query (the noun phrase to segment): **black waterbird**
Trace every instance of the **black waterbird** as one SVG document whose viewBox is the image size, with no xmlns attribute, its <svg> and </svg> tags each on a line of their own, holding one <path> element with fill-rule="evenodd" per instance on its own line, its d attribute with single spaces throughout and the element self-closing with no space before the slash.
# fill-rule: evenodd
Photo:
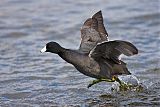
<svg viewBox="0 0 160 107">
<path fill-rule="evenodd" d="M 127 56 L 131 56 L 137 54 L 138 54 L 138 50 L 134 45 L 129 42 L 120 40 L 109 41 L 108 38 L 108 34 L 104 26 L 102 13 L 103 12 L 99 11 L 90 18 L 87 19 L 84 23 L 81 29 L 81 43 L 79 49 L 77 50 L 66 49 L 62 47 L 57 43 L 55 42 L 51 42 L 47 43 L 45 47 L 40 51 L 43 52 L 49 52 L 57 54 L 63 59 L 69 63 L 71 63 L 77 70 L 85 75 L 90 76 L 88 77 L 96 78 L 96 80 L 93 80 L 88 86 L 88 88 L 95 84 L 100 82 L 103 81 L 112 82 L 116 81 L 122 84 L 122 82 L 118 79 L 118 75 L 120 75 L 124 74 L 128 75 L 132 74 L 127 70 L 126 63 L 122 61 L 119 57 L 122 53 L 123 54 Z"/>
</svg>

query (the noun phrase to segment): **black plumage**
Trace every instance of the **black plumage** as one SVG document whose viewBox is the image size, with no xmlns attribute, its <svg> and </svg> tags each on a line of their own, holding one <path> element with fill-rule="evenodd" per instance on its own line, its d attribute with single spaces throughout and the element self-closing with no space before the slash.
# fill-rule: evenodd
<svg viewBox="0 0 160 107">
<path fill-rule="evenodd" d="M 112 79 L 113 76 L 124 74 L 128 75 L 131 74 L 128 70 L 125 62 L 124 62 L 118 57 L 122 54 L 123 54 L 127 56 L 131 56 L 137 54 L 138 54 L 138 50 L 132 43 L 125 41 L 118 40 L 112 41 L 108 41 L 108 34 L 104 27 L 102 13 L 103 12 L 99 11 L 90 18 L 85 21 L 82 27 L 81 32 L 81 43 L 79 49 L 77 50 L 66 49 L 62 47 L 57 43 L 55 42 L 51 42 L 47 43 L 45 47 L 40 51 L 43 52 L 49 52 L 57 54 L 63 59 L 69 63 L 70 63 L 80 72 L 87 76 L 99 79 L 103 78 L 104 79 Z"/>
</svg>

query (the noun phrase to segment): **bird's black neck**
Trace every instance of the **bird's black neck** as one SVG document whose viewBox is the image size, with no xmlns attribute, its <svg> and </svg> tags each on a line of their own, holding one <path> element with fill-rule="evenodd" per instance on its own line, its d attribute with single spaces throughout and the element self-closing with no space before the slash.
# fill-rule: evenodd
<svg viewBox="0 0 160 107">
<path fill-rule="evenodd" d="M 68 49 L 64 49 L 66 50 L 63 50 L 63 52 L 59 52 L 58 55 L 63 59 L 69 63 L 73 64 L 73 65 L 77 64 L 78 60 L 81 60 L 78 58 L 82 55 L 76 51 Z"/>
</svg>

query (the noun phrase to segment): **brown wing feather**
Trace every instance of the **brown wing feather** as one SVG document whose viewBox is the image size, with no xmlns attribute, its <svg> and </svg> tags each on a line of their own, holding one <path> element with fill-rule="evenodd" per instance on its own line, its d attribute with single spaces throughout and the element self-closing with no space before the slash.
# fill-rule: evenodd
<svg viewBox="0 0 160 107">
<path fill-rule="evenodd" d="M 120 63 L 119 57 L 122 53 L 123 54 L 127 56 L 131 56 L 137 54 L 138 54 L 138 50 L 134 45 L 129 42 L 125 41 L 116 40 L 114 41 L 106 42 L 99 44 L 93 49 L 89 55 L 94 58 L 97 59 L 103 57 L 109 59 L 110 59 L 116 63 Z"/>
<path fill-rule="evenodd" d="M 89 54 L 89 52 L 98 44 L 96 43 L 100 43 L 104 41 L 107 41 L 107 37 L 106 34 L 107 34 L 104 29 L 105 29 L 103 23 L 103 19 L 101 11 L 100 11 L 93 15 L 95 17 L 89 18 L 84 22 L 84 23 L 81 30 L 81 42 L 79 50 L 84 53 Z"/>
<path fill-rule="evenodd" d="M 108 38 L 108 34 L 106 30 L 104 25 L 103 20 L 102 12 L 100 11 L 96 13 L 91 17 L 97 19 L 98 23 L 98 31 L 102 34 L 103 38 L 105 38 L 107 41 L 106 35 Z"/>
</svg>

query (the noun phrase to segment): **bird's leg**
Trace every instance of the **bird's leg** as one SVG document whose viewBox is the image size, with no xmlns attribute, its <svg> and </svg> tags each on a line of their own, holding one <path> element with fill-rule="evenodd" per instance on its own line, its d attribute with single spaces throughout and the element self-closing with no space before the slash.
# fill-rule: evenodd
<svg viewBox="0 0 160 107">
<path fill-rule="evenodd" d="M 101 79 L 101 81 L 111 82 L 115 82 L 115 80 L 113 79 Z"/>
<path fill-rule="evenodd" d="M 113 79 L 119 83 L 121 85 L 119 86 L 121 91 L 123 91 L 127 90 L 131 88 L 131 85 L 129 84 L 127 84 L 121 81 L 117 76 L 113 76 L 112 79 Z"/>
<path fill-rule="evenodd" d="M 129 84 L 127 84 L 120 80 L 118 77 L 114 75 L 113 77 L 112 75 L 112 79 L 108 79 L 104 78 L 94 80 L 86 87 L 89 88 L 94 85 L 103 81 L 109 82 L 113 82 L 117 81 L 120 85 L 119 87 L 121 91 L 125 91 L 131 88 L 131 85 Z"/>
<path fill-rule="evenodd" d="M 89 88 L 94 85 L 98 83 L 103 81 L 110 82 L 114 82 L 116 80 L 102 78 L 103 79 L 97 79 L 92 81 L 87 87 L 88 88 Z"/>
<path fill-rule="evenodd" d="M 101 79 L 98 79 L 94 80 L 86 87 L 89 88 L 95 84 L 99 83 L 100 81 L 101 83 Z"/>
<path fill-rule="evenodd" d="M 117 81 L 120 85 L 126 84 L 125 83 L 121 81 L 118 77 L 114 75 L 112 78 L 112 80 L 113 80 Z"/>
</svg>

